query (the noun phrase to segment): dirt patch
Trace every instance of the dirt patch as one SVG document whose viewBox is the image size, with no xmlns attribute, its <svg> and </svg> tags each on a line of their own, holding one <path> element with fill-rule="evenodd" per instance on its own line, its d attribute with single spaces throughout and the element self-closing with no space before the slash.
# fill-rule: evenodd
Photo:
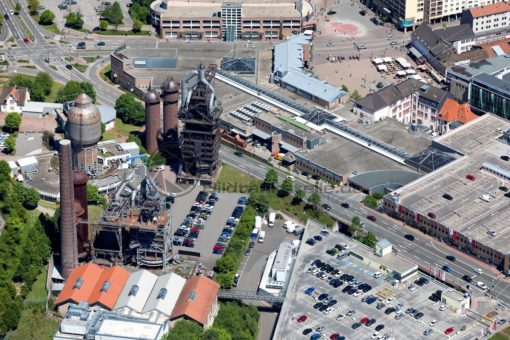
<svg viewBox="0 0 510 340">
<path fill-rule="evenodd" d="M 359 35 L 363 33 L 356 25 L 346 23 L 336 22 L 332 22 L 331 24 L 335 32 L 344 34 L 349 35 Z"/>
</svg>

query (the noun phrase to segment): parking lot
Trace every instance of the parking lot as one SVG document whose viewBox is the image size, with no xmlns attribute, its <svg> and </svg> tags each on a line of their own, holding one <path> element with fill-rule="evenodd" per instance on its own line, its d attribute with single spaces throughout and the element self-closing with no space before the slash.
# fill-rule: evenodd
<svg viewBox="0 0 510 340">
<path fill-rule="evenodd" d="M 241 194 L 233 193 L 220 193 L 219 198 L 212 212 L 205 221 L 203 230 L 202 228 L 197 238 L 194 242 L 194 247 L 174 246 L 174 250 L 178 253 L 180 251 L 190 251 L 200 253 L 200 260 L 207 268 L 212 268 L 220 254 L 213 254 L 213 246 L 217 243 L 219 238 L 228 218 L 234 209 Z M 193 206 L 198 193 L 203 189 L 198 187 L 186 195 L 177 198 L 171 209 L 173 216 L 173 232 L 175 232 L 181 225 Z M 182 240 L 183 237 L 176 237 Z M 221 242 L 225 244 L 228 242 Z"/>
<path fill-rule="evenodd" d="M 290 303 L 289 313 L 285 316 L 289 319 L 279 335 L 286 338 L 308 338 L 343 339 L 420 339 L 431 338 L 472 339 L 479 335 L 482 326 L 467 316 L 459 314 L 443 306 L 440 300 L 436 302 L 431 300 L 432 294 L 439 290 L 445 293 L 449 288 L 429 278 L 425 284 L 423 278 L 421 286 L 413 283 L 422 276 L 418 275 L 406 282 L 398 284 L 391 278 L 364 264 L 354 256 L 348 255 L 340 259 L 335 256 L 327 255 L 325 251 L 343 243 L 348 245 L 347 253 L 360 245 L 352 242 L 344 236 L 333 234 L 311 246 L 305 243 L 303 262 L 294 270 L 295 294 L 285 303 Z M 317 266 L 313 264 L 317 259 L 333 268 L 322 267 L 314 271 Z M 349 293 L 346 288 L 349 285 L 353 288 Z M 337 289 L 331 285 L 336 280 Z M 318 234 L 314 233 L 310 230 L 310 235 Z M 363 292 L 359 287 L 366 288 Z"/>
</svg>

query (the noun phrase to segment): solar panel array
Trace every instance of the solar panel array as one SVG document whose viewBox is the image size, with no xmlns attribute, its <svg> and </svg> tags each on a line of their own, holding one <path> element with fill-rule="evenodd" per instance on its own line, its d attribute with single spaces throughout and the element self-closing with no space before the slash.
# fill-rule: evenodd
<svg viewBox="0 0 510 340">
<path fill-rule="evenodd" d="M 369 143 L 374 146 L 375 146 L 400 157 L 406 159 L 411 156 L 408 153 L 396 147 L 391 146 L 380 141 L 372 137 L 358 131 L 346 125 L 342 122 L 336 122 L 328 119 L 327 124 L 345 132 Z"/>
<path fill-rule="evenodd" d="M 273 109 L 269 105 L 261 103 L 257 101 L 253 101 L 248 104 L 234 110 L 229 113 L 231 115 L 241 120 L 246 123 L 253 123 L 253 117 L 258 113 L 271 111 Z"/>
</svg>

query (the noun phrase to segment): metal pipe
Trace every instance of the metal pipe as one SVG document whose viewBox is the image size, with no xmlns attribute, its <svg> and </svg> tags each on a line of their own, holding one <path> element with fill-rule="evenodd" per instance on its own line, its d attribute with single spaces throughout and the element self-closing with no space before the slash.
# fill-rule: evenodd
<svg viewBox="0 0 510 340">
<path fill-rule="evenodd" d="M 73 270 L 78 264 L 77 241 L 76 224 L 74 201 L 73 172 L 72 171 L 72 157 L 71 140 L 65 139 L 60 141 L 60 192 L 60 203 L 61 211 L 60 222 L 61 252 L 62 275 L 66 280 Z"/>
</svg>

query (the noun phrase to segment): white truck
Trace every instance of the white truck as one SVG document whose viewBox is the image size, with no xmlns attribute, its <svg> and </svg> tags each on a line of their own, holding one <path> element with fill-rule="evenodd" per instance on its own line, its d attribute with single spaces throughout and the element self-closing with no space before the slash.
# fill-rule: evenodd
<svg viewBox="0 0 510 340">
<path fill-rule="evenodd" d="M 262 218 L 260 216 L 256 216 L 255 219 L 255 228 L 260 229 L 261 229 L 262 225 Z"/>
<path fill-rule="evenodd" d="M 283 227 L 284 229 L 288 229 L 288 228 L 293 226 L 295 224 L 292 221 L 288 220 L 284 223 Z"/>
<path fill-rule="evenodd" d="M 286 229 L 288 234 L 289 233 L 293 233 L 295 231 L 296 227 L 297 226 L 293 223 L 291 223 Z"/>
<path fill-rule="evenodd" d="M 258 234 L 259 236 L 260 228 L 254 228 L 251 234 L 251 238 L 253 239 L 257 238 Z"/>
<path fill-rule="evenodd" d="M 263 231 L 260 231 L 258 241 L 259 243 L 263 243 L 265 238 L 265 233 L 267 232 Z"/>
<path fill-rule="evenodd" d="M 276 213 L 270 213 L 269 215 L 269 219 L 268 226 L 270 227 L 274 227 L 275 220 L 276 216 Z"/>
</svg>

